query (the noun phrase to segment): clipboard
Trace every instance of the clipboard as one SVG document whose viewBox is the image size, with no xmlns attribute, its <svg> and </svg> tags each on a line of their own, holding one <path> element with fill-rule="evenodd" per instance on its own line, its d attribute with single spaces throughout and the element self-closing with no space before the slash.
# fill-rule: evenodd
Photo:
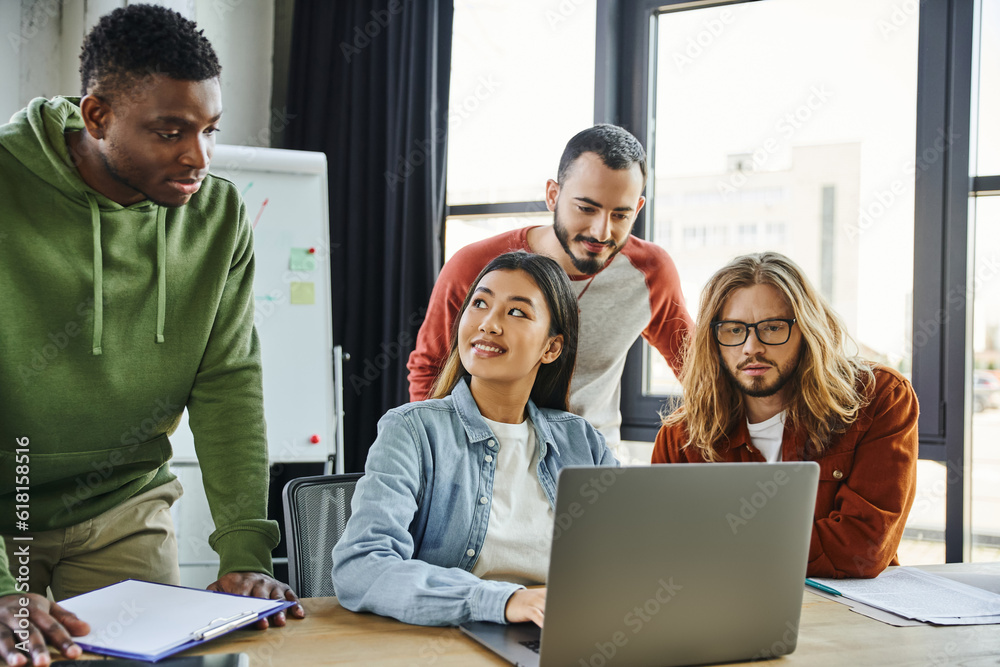
<svg viewBox="0 0 1000 667">
<path fill-rule="evenodd" d="M 175 658 L 168 658 L 158 664 L 164 667 L 250 667 L 249 656 L 245 653 L 233 653 L 229 654 L 219 654 L 188 656 Z M 100 661 L 100 666 L 95 665 L 96 660 L 80 660 L 58 661 L 58 667 L 146 667 L 149 663 L 141 660 L 124 658 L 109 658 Z"/>
<path fill-rule="evenodd" d="M 72 612 L 91 626 L 89 635 L 72 638 L 82 649 L 94 653 L 153 662 L 193 647 L 293 606 L 293 601 L 264 599 L 129 579 L 109 586 L 61 601 L 60 605 Z"/>
</svg>

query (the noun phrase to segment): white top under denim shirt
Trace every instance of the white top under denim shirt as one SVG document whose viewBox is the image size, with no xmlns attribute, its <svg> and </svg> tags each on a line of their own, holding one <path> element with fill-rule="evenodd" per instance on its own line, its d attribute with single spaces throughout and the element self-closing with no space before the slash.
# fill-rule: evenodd
<svg viewBox="0 0 1000 667">
<path fill-rule="evenodd" d="M 481 578 L 530 585 L 544 584 L 547 576 L 553 530 L 554 512 L 540 484 L 537 471 L 539 457 L 533 428 L 527 419 L 518 424 L 502 423 L 483 418 L 498 441 L 498 452 L 492 458 L 495 465 L 494 484 L 496 488 L 505 489 L 507 493 L 498 493 L 492 498 L 486 536 L 478 558 L 471 572 Z"/>
<path fill-rule="evenodd" d="M 493 495 L 497 441 L 480 412 L 464 379 L 448 397 L 407 404 L 387 412 L 379 422 L 377 438 L 368 455 L 365 476 L 359 481 L 352 503 L 352 515 L 342 538 L 333 550 L 333 580 L 339 601 L 346 609 L 372 612 L 421 625 L 455 625 L 470 621 L 506 622 L 505 609 L 509 597 L 524 586 L 508 582 L 483 580 L 471 574 L 486 537 Z M 534 428 L 538 451 L 537 477 L 550 506 L 554 508 L 556 475 L 562 467 L 573 465 L 618 465 L 601 435 L 584 419 L 571 413 L 537 407 L 529 400 L 526 411 Z"/>
</svg>

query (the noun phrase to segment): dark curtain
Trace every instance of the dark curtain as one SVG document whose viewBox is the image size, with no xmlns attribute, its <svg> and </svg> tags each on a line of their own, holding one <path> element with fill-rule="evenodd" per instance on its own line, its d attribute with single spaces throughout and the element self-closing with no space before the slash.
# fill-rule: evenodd
<svg viewBox="0 0 1000 667">
<path fill-rule="evenodd" d="M 440 236 L 444 213 L 447 114 L 453 10 L 452 0 L 297 0 L 295 7 L 289 76 L 287 148 L 325 152 L 329 167 L 330 225 L 334 339 L 351 357 L 344 365 L 345 443 L 345 470 L 361 471 L 375 434 L 377 421 L 385 411 L 408 400 L 405 363 L 412 349 L 441 260 Z"/>
</svg>

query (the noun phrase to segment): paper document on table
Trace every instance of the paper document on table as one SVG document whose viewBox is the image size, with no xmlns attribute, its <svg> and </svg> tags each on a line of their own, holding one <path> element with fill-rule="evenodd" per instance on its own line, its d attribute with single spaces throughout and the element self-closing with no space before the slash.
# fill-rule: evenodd
<svg viewBox="0 0 1000 667">
<path fill-rule="evenodd" d="M 1000 615 L 994 615 L 990 616 L 952 617 L 932 617 L 922 620 L 937 625 L 973 625 L 1000 624 Z"/>
<path fill-rule="evenodd" d="M 874 579 L 813 579 L 821 584 L 837 590 L 841 596 L 908 618 L 940 624 L 977 624 L 1000 623 L 1000 595 L 913 568 L 899 567 L 884 572 Z"/>
</svg>

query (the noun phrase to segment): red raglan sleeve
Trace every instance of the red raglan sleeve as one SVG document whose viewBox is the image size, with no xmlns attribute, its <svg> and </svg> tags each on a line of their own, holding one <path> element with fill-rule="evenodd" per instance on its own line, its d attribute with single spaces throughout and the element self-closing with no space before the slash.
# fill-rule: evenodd
<svg viewBox="0 0 1000 667">
<path fill-rule="evenodd" d="M 807 572 L 809 576 L 836 578 L 866 578 L 876 576 L 894 562 L 905 524 L 915 496 L 918 449 L 918 402 L 910 383 L 900 376 L 881 371 L 876 373 L 876 381 L 884 384 L 884 388 L 877 388 L 870 408 L 872 416 L 870 426 L 858 437 L 847 477 L 836 488 L 831 510 L 825 517 L 817 514 L 812 535 Z M 839 473 L 843 475 L 844 462 L 835 455 L 821 460 L 820 485 L 833 484 Z"/>
<path fill-rule="evenodd" d="M 478 273 L 474 271 L 470 279 L 468 267 L 457 255 L 444 266 L 432 291 L 425 318 L 419 330 L 414 351 L 410 355 L 407 363 L 410 401 L 417 401 L 426 399 L 447 357 L 452 326 L 459 313 L 466 291 Z"/>
<path fill-rule="evenodd" d="M 679 276 L 676 266 L 667 252 L 658 246 L 648 242 L 644 244 L 645 256 L 639 265 L 644 274 L 649 292 L 651 312 L 650 322 L 642 334 L 644 339 L 658 350 L 671 367 L 675 374 L 679 374 L 682 366 L 684 346 L 688 337 L 694 328 L 694 322 L 686 307 Z"/>
</svg>

